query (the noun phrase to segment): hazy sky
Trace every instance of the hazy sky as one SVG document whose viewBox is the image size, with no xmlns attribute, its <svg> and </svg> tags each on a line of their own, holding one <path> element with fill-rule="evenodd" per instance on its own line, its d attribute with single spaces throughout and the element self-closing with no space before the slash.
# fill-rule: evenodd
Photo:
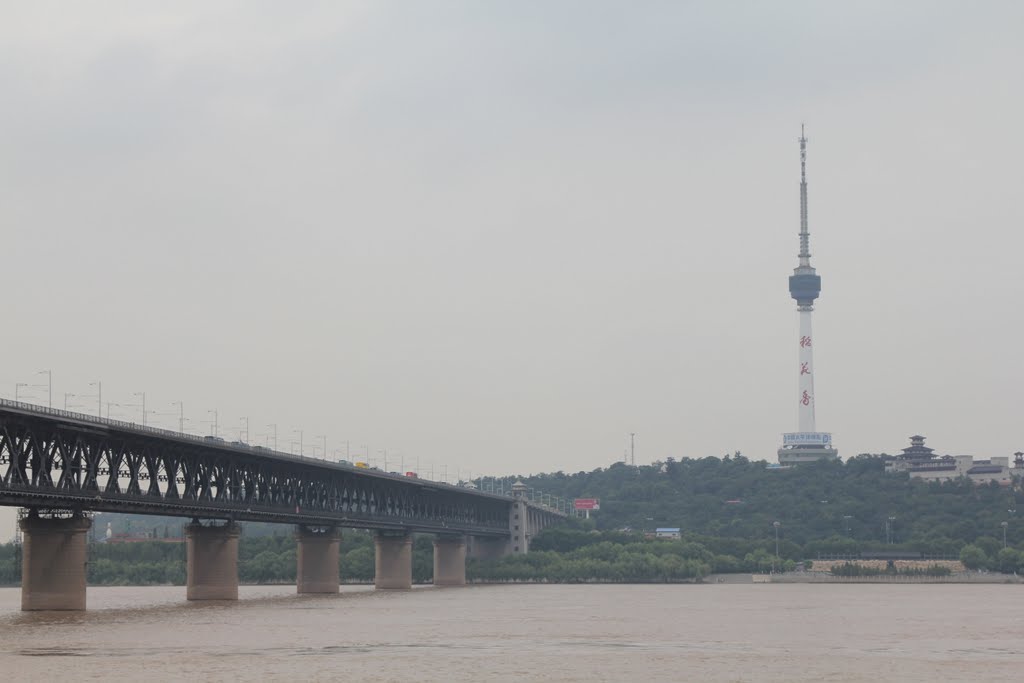
<svg viewBox="0 0 1024 683">
<path fill-rule="evenodd" d="M 593 469 L 621 457 L 634 431 L 637 462 L 732 452 L 773 460 L 782 432 L 796 430 L 796 312 L 786 286 L 798 253 L 799 124 L 807 123 L 812 261 L 824 280 L 815 316 L 818 428 L 832 433 L 841 455 L 898 450 L 916 432 L 941 452 L 1004 456 L 1023 448 L 1022 208 L 1024 4 L 1017 2 L 467 2 L 4 2 L 0 11 L 0 224 L 4 302 L 0 395 L 13 398 L 15 383 L 44 384 L 52 368 L 54 405 L 99 379 L 114 416 L 140 421 L 137 392 L 146 391 L 151 423 L 176 428 L 176 401 L 183 401 L 190 431 L 209 433 L 209 410 L 218 409 L 221 435 L 237 439 L 241 416 L 250 417 L 252 443 L 263 443 L 276 422 L 281 450 L 314 445 L 389 458 L 389 469 L 447 465 L 477 474 Z M 95 398 L 72 396 L 68 402 L 94 411 Z M 28 388 L 31 400 L 46 403 L 46 390 Z"/>
</svg>

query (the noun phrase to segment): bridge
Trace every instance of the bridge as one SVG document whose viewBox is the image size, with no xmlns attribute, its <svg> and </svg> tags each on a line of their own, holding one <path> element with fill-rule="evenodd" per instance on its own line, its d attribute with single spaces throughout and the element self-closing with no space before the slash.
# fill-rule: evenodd
<svg viewBox="0 0 1024 683">
<path fill-rule="evenodd" d="M 193 521 L 186 527 L 187 598 L 191 600 L 238 599 L 237 554 L 241 520 L 295 525 L 297 542 L 297 592 L 304 593 L 338 592 L 340 532 L 343 527 L 374 530 L 376 549 L 375 586 L 379 589 L 411 588 L 412 533 L 434 534 L 434 585 L 465 585 L 465 557 L 493 558 L 528 551 L 531 536 L 566 517 L 562 511 L 526 500 L 526 486 L 518 482 L 510 496 L 278 452 L 273 450 L 0 399 L 0 505 L 25 508 L 20 524 L 24 540 L 22 559 L 22 609 L 85 609 L 88 512 L 116 512 L 186 517 Z"/>
</svg>

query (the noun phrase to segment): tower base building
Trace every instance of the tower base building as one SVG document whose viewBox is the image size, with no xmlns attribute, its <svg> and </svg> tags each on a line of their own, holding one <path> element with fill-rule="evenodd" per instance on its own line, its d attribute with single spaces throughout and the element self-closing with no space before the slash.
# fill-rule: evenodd
<svg viewBox="0 0 1024 683">
<path fill-rule="evenodd" d="M 777 451 L 778 460 L 779 464 L 784 466 L 824 460 L 839 460 L 839 451 L 831 445 L 831 434 L 819 432 L 811 432 L 807 433 L 788 433 L 783 435 L 783 447 Z"/>
</svg>

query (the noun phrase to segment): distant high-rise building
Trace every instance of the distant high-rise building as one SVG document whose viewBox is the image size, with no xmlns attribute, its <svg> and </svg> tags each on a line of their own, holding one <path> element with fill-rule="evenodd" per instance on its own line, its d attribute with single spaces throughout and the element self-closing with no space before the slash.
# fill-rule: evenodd
<svg viewBox="0 0 1024 683">
<path fill-rule="evenodd" d="M 797 396 L 798 432 L 783 434 L 783 445 L 778 451 L 778 463 L 788 465 L 825 459 L 838 459 L 838 451 L 832 447 L 831 434 L 816 431 L 813 355 L 812 314 L 814 302 L 819 296 L 821 285 L 821 278 L 810 264 L 806 168 L 806 146 L 807 140 L 801 126 L 800 149 L 801 174 L 800 191 L 800 245 L 799 262 L 788 282 L 790 294 L 796 300 L 799 319 L 798 360 L 798 392 Z"/>
</svg>

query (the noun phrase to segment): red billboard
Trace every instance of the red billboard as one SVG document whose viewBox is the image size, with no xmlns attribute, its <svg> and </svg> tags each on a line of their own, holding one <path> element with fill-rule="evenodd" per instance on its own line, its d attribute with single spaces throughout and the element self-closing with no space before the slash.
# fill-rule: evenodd
<svg viewBox="0 0 1024 683">
<path fill-rule="evenodd" d="M 580 499 L 574 499 L 574 510 L 599 510 L 600 508 L 599 499 L 589 498 L 584 498 Z"/>
</svg>

